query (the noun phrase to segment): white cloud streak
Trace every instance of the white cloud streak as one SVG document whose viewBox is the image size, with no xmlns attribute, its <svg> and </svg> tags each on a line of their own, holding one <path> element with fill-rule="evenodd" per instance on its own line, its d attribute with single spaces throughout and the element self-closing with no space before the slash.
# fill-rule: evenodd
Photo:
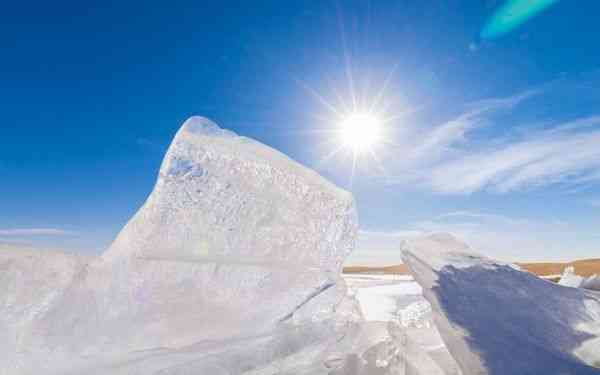
<svg viewBox="0 0 600 375">
<path fill-rule="evenodd" d="M 540 92 L 530 91 L 513 97 L 481 101 L 470 105 L 468 111 L 447 122 L 437 126 L 421 129 L 408 124 L 401 132 L 398 148 L 388 157 L 386 183 L 394 185 L 405 185 L 425 187 L 436 192 L 452 194 L 467 194 L 483 190 L 502 193 L 556 184 L 571 185 L 600 183 L 600 116 L 596 115 L 577 118 L 557 124 L 543 130 L 532 127 L 515 135 L 476 141 L 473 135 L 475 131 L 493 123 L 492 116 L 500 112 L 511 110 Z"/>
<path fill-rule="evenodd" d="M 346 265 L 375 266 L 391 265 L 401 263 L 399 244 L 403 239 L 424 234 L 421 230 L 380 231 L 359 230 L 357 242 L 355 250 L 346 262 Z"/>
<path fill-rule="evenodd" d="M 593 199 L 588 201 L 589 205 L 596 208 L 600 208 L 600 199 Z"/>
<path fill-rule="evenodd" d="M 475 251 L 491 257 L 507 261 L 562 261 L 594 257 L 598 250 L 598 236 L 575 231 L 573 226 L 567 222 L 556 220 L 539 221 L 539 220 L 467 211 L 457 211 L 448 213 L 426 220 L 413 223 L 407 226 L 405 230 L 381 231 L 360 231 L 356 251 L 347 264 L 379 266 L 401 263 L 399 245 L 403 239 L 431 233 L 445 232 L 453 234 L 471 245 Z"/>
<path fill-rule="evenodd" d="M 504 145 L 497 149 L 487 149 L 453 159 L 433 166 L 429 183 L 433 190 L 450 193 L 469 193 L 489 187 L 498 192 L 503 193 L 524 188 L 560 183 L 569 183 L 569 179 L 574 178 L 571 182 L 579 181 L 596 182 L 598 177 L 595 173 L 600 166 L 600 131 L 573 134 L 569 131 L 554 129 L 528 136 L 520 141 Z"/>
<path fill-rule="evenodd" d="M 53 228 L 14 228 L 12 229 L 0 229 L 0 236 L 5 237 L 22 237 L 45 236 L 73 236 L 77 234 L 76 232 L 61 229 Z"/>
<path fill-rule="evenodd" d="M 476 250 L 487 255 L 509 261 L 528 260 L 563 260 L 576 249 L 572 249 L 573 243 L 582 243 L 586 241 L 578 241 L 572 228 L 568 223 L 556 220 L 543 221 L 499 215 L 465 211 L 461 211 L 438 216 L 432 219 L 414 224 L 415 227 L 427 233 L 438 232 L 449 232 L 465 240 Z"/>
</svg>

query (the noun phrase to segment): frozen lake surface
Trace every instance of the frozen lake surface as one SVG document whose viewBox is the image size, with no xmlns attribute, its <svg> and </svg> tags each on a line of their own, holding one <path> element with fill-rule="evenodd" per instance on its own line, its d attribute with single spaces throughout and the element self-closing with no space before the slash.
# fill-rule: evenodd
<svg viewBox="0 0 600 375">
<path fill-rule="evenodd" d="M 358 301 L 364 319 L 375 324 L 392 322 L 400 325 L 409 340 L 422 352 L 420 356 L 428 356 L 421 359 L 425 362 L 430 361 L 438 365 L 444 374 L 460 374 L 458 367 L 448 351 L 438 331 L 433 322 L 431 307 L 422 294 L 423 290 L 411 275 L 346 274 L 342 275 L 348 287 L 348 293 Z"/>
<path fill-rule="evenodd" d="M 422 293 L 422 289 L 414 280 L 411 276 L 399 275 L 366 275 L 344 274 L 343 277 L 349 287 L 349 292 L 356 297 L 360 304 L 361 310 L 366 320 L 371 321 L 389 321 L 397 319 L 397 313 L 411 304 L 420 301 L 425 302 Z"/>
</svg>

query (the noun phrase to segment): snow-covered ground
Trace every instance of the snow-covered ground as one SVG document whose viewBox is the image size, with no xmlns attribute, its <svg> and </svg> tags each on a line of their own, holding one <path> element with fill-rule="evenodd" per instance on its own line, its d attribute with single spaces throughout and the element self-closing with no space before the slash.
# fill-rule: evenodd
<svg viewBox="0 0 600 375">
<path fill-rule="evenodd" d="M 366 320 L 373 321 L 391 321 L 398 319 L 398 312 L 413 303 L 420 301 L 424 301 L 421 287 L 409 276 L 381 275 L 367 275 L 345 274 L 342 276 L 346 282 L 349 289 L 350 293 L 356 297 L 360 304 L 361 310 Z"/>
<path fill-rule="evenodd" d="M 421 350 L 429 356 L 423 361 L 430 361 L 438 365 L 444 374 L 459 374 L 460 372 L 455 362 L 450 355 L 434 323 L 430 304 L 426 300 L 423 295 L 421 286 L 416 282 L 412 276 L 399 275 L 344 274 L 343 277 L 348 286 L 349 294 L 357 299 L 362 313 L 365 320 L 371 322 L 391 322 L 400 326 L 408 339 Z"/>
</svg>

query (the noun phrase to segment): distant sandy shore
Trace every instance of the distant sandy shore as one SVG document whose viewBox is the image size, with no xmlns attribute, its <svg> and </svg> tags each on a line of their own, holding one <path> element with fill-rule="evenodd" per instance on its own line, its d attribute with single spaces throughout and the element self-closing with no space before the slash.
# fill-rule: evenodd
<svg viewBox="0 0 600 375">
<path fill-rule="evenodd" d="M 576 274 L 587 277 L 593 274 L 600 274 L 600 259 L 587 259 L 564 263 L 516 263 L 523 268 L 539 276 L 543 276 L 560 275 L 567 266 L 574 266 Z M 374 267 L 352 266 L 344 267 L 344 273 L 365 273 L 388 274 L 401 274 L 399 275 L 409 274 L 408 268 L 403 264 L 401 264 L 383 267 Z"/>
</svg>

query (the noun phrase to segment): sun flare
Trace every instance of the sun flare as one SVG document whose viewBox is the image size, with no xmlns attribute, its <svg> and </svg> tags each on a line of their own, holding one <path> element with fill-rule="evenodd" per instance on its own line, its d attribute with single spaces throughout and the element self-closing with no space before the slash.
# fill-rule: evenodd
<svg viewBox="0 0 600 375">
<path fill-rule="evenodd" d="M 339 125 L 339 130 L 342 142 L 347 147 L 351 149 L 354 153 L 363 152 L 371 149 L 380 141 L 381 135 L 381 129 L 382 125 L 380 120 L 374 115 L 370 113 L 352 113 L 344 118 Z"/>
<path fill-rule="evenodd" d="M 386 76 L 380 87 L 376 87 L 369 83 L 362 87 L 357 87 L 349 61 L 346 61 L 346 74 L 348 90 L 344 96 L 344 89 L 330 85 L 331 95 L 325 96 L 298 78 L 296 82 L 321 105 L 325 112 L 314 115 L 322 127 L 315 128 L 312 132 L 319 133 L 328 149 L 324 156 L 318 160 L 317 168 L 321 168 L 324 164 L 341 160 L 351 166 L 349 189 L 352 189 L 355 174 L 360 169 L 372 175 L 387 175 L 383 160 L 390 154 L 390 147 L 397 147 L 393 140 L 398 132 L 396 128 L 400 125 L 400 121 L 409 111 L 398 100 L 397 95 L 386 95 L 397 65 L 394 65 Z"/>
</svg>

